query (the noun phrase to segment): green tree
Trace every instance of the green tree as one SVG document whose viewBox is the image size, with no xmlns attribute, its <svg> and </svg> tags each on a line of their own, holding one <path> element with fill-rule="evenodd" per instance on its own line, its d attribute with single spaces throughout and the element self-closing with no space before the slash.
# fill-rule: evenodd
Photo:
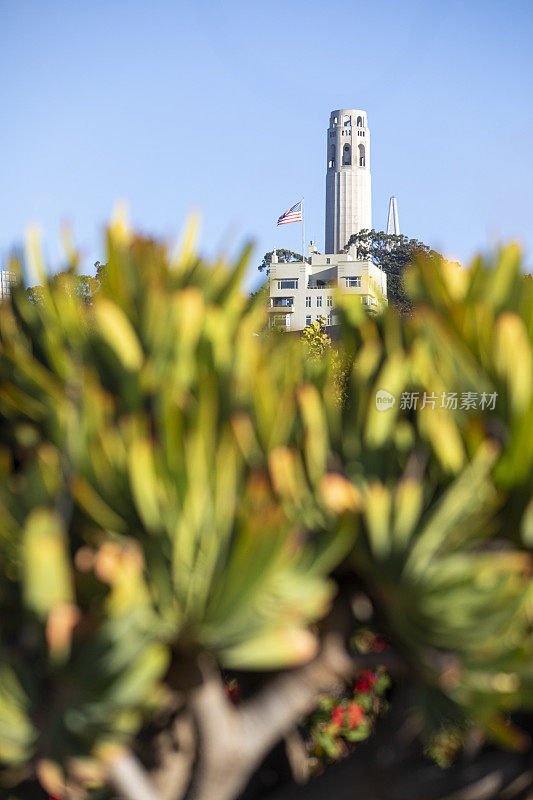
<svg viewBox="0 0 533 800">
<path fill-rule="evenodd" d="M 26 295 L 29 301 L 34 304 L 42 304 L 44 301 L 44 287 L 37 285 L 39 286 L 29 287 L 26 290 Z"/>
<path fill-rule="evenodd" d="M 87 305 L 91 305 L 94 299 L 94 296 L 99 287 L 100 283 L 97 277 L 86 275 L 80 275 L 76 274 L 72 276 L 66 272 L 60 272 L 55 275 L 53 280 L 58 286 L 62 286 L 67 292 L 74 292 L 79 299 Z"/>
<path fill-rule="evenodd" d="M 387 286 L 389 302 L 403 313 L 410 313 L 412 305 L 405 291 L 403 280 L 403 276 L 406 269 L 416 258 L 442 258 L 427 245 L 415 239 L 410 239 L 403 235 L 392 235 L 373 230 L 363 230 L 351 236 L 345 248 L 346 253 L 351 245 L 355 245 L 357 258 L 369 259 L 383 270 L 387 276 Z"/>
<path fill-rule="evenodd" d="M 314 358 L 320 358 L 332 348 L 332 341 L 327 332 L 326 319 L 324 316 L 320 316 L 303 329 L 302 336 L 308 348 L 309 355 Z"/>
<path fill-rule="evenodd" d="M 92 305 L 94 297 L 100 286 L 105 273 L 106 265 L 97 261 L 94 265 L 96 269 L 96 273 L 94 276 L 79 274 L 75 272 L 66 270 L 54 274 L 50 281 L 50 285 L 55 286 L 62 287 L 64 291 L 70 294 L 75 294 L 81 301 L 87 305 Z M 40 286 L 26 288 L 26 293 L 28 298 L 31 302 L 41 304 L 44 300 L 44 288 Z"/>
<path fill-rule="evenodd" d="M 99 262 L 101 261 L 96 261 L 94 265 L 95 270 L 96 270 L 95 274 L 95 278 L 100 286 L 101 282 L 102 283 L 106 272 L 107 266 L 106 264 Z"/>
<path fill-rule="evenodd" d="M 334 343 L 327 332 L 327 317 L 321 316 L 305 327 L 302 333 L 302 339 L 305 344 L 307 354 L 311 360 L 317 360 L 328 359 L 330 363 L 330 369 L 332 384 L 336 389 L 338 404 L 342 405 L 347 399 L 348 382 L 352 365 L 351 360 L 343 348 L 338 343 Z"/>
<path fill-rule="evenodd" d="M 279 260 L 286 262 L 302 261 L 302 255 L 292 251 L 284 249 L 277 249 L 276 252 Z M 274 251 L 268 251 L 264 256 L 257 269 L 261 272 L 266 272 L 267 276 L 270 272 L 270 267 Z"/>
</svg>

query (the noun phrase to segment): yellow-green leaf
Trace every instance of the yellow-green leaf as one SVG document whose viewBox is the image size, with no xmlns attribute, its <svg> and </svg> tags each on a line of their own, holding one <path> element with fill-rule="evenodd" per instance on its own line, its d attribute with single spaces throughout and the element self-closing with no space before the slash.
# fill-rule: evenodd
<svg viewBox="0 0 533 800">
<path fill-rule="evenodd" d="M 58 514 L 46 508 L 34 509 L 27 520 L 23 535 L 23 575 L 24 595 L 28 607 L 42 617 L 46 617 L 56 605 L 74 601 L 70 560 L 68 554 L 66 534 L 63 523 Z"/>
</svg>

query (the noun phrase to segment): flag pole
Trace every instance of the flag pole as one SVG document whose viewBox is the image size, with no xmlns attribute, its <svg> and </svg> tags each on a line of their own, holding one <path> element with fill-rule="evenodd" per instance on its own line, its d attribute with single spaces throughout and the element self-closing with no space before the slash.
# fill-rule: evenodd
<svg viewBox="0 0 533 800">
<path fill-rule="evenodd" d="M 305 257 L 305 224 L 304 201 L 304 197 L 302 197 L 302 259 L 304 264 L 306 260 Z"/>
</svg>

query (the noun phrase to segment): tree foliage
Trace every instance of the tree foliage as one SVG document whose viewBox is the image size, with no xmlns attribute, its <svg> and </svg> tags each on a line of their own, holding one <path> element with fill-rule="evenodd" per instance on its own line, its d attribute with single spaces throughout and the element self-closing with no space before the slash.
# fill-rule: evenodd
<svg viewBox="0 0 533 800">
<path fill-rule="evenodd" d="M 441 259 L 440 255 L 422 242 L 402 235 L 393 235 L 373 230 L 363 230 L 351 236 L 345 248 L 346 253 L 351 245 L 355 245 L 357 258 L 368 259 L 381 268 L 387 275 L 388 301 L 403 313 L 409 313 L 412 307 L 404 288 L 403 277 L 406 270 L 417 258 L 424 257 L 432 259 Z"/>
<path fill-rule="evenodd" d="M 276 252 L 278 259 L 283 262 L 289 262 L 302 261 L 302 255 L 290 250 L 282 249 L 277 249 Z M 257 269 L 261 272 L 265 271 L 267 275 L 270 273 L 270 266 L 272 262 L 272 257 L 275 251 L 268 251 L 264 256 Z"/>
<path fill-rule="evenodd" d="M 533 288 L 522 278 L 517 247 L 502 250 L 494 264 L 480 260 L 461 272 L 436 257 L 421 259 L 406 272 L 406 291 L 413 310 L 407 319 L 392 309 L 371 319 L 348 294 L 338 297 L 343 356 L 349 365 L 343 402 L 339 402 L 336 359 L 327 345 L 313 358 L 304 338 L 254 336 L 266 318 L 262 301 L 245 297 L 241 284 L 250 258 L 247 250 L 232 268 L 204 263 L 195 252 L 191 231 L 179 256 L 171 259 L 162 245 L 133 235 L 119 220 L 109 228 L 107 268 L 92 306 L 79 296 L 72 274 L 43 285 L 43 301 L 35 305 L 20 288 L 0 310 L 0 581 L 0 784 L 8 797 L 41 798 L 42 787 L 57 797 L 89 797 L 93 787 L 106 784 L 123 798 L 235 799 L 268 751 L 297 725 L 319 695 L 362 671 L 386 666 L 392 677 L 385 762 L 378 720 L 375 749 L 353 754 L 360 790 L 372 797 L 438 798 L 498 770 L 498 792 L 530 779 L 526 732 L 532 701 L 531 550 L 533 536 Z M 499 743 L 514 752 L 499 755 L 478 746 L 474 773 L 461 764 L 440 776 L 420 758 L 444 724 L 446 730 L 476 729 L 477 742 Z M 373 726 L 378 714 L 353 695 L 340 700 L 333 721 L 347 742 L 367 715 Z M 253 690 L 237 707 L 227 698 L 220 670 L 254 671 Z M 345 643 L 365 624 L 378 629 L 391 645 L 387 652 Z M 330 795 L 335 766 L 307 788 L 309 797 Z M 319 707 L 311 734 L 319 747 L 333 746 L 321 736 L 327 721 Z M 384 411 L 376 399 L 384 390 L 395 400 Z"/>
<path fill-rule="evenodd" d="M 62 291 L 68 294 L 74 294 L 83 302 L 88 305 L 92 305 L 94 297 L 100 286 L 106 267 L 99 262 L 95 263 L 96 272 L 95 276 L 79 274 L 72 270 L 55 273 L 50 279 L 50 284 L 56 286 Z M 34 303 L 41 304 L 44 302 L 47 292 L 44 286 L 37 286 L 26 288 L 26 294 L 29 300 Z"/>
</svg>

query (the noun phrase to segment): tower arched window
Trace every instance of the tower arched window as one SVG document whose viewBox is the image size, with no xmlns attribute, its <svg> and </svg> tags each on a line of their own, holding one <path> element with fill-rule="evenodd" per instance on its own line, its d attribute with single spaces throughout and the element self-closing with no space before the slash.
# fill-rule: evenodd
<svg viewBox="0 0 533 800">
<path fill-rule="evenodd" d="M 358 127 L 362 127 L 363 125 L 363 120 L 361 116 L 358 116 L 357 119 L 357 125 Z"/>
<path fill-rule="evenodd" d="M 329 146 L 329 151 L 328 168 L 334 168 L 335 166 L 336 151 L 336 147 L 334 143 Z"/>
<path fill-rule="evenodd" d="M 345 165 L 351 165 L 352 163 L 351 151 L 351 147 L 349 144 L 345 144 L 343 148 L 343 153 L 342 164 Z"/>
<path fill-rule="evenodd" d="M 364 168 L 365 164 L 365 148 L 363 144 L 358 145 L 359 155 L 359 166 Z"/>
</svg>

